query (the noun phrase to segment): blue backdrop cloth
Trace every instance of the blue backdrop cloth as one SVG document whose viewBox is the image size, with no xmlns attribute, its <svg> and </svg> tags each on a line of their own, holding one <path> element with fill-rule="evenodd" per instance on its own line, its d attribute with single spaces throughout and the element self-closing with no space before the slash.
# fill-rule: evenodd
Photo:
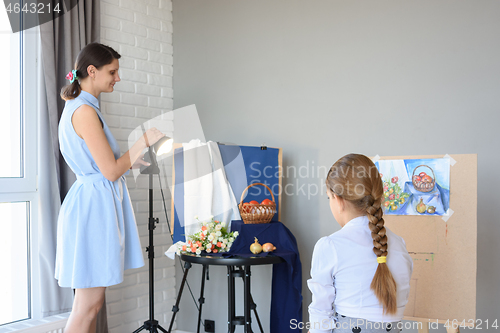
<svg viewBox="0 0 500 333">
<path fill-rule="evenodd" d="M 229 252 L 221 254 L 225 257 L 238 256 L 250 257 L 255 255 L 251 253 L 249 248 L 250 244 L 254 243 L 254 237 L 256 237 L 261 245 L 270 242 L 277 248 L 273 253 L 261 253 L 256 256 L 276 255 L 283 258 L 285 262 L 273 265 L 272 291 L 270 321 L 270 332 L 273 333 L 297 332 L 290 327 L 290 322 L 293 318 L 297 322 L 302 322 L 302 296 L 301 292 L 302 284 L 302 275 L 300 258 L 296 240 L 294 236 L 287 227 L 280 222 L 274 221 L 264 224 L 244 224 L 243 221 L 232 221 L 231 231 L 238 231 L 239 235 L 234 242 Z"/>
</svg>

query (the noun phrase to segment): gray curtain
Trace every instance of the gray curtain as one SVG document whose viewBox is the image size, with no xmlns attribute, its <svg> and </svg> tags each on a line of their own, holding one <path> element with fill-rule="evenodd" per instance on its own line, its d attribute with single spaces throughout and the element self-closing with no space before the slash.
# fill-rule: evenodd
<svg viewBox="0 0 500 333">
<path fill-rule="evenodd" d="M 55 170 L 55 176 L 58 186 L 50 192 L 53 196 L 55 191 L 60 198 L 60 203 L 75 180 L 75 176 L 66 164 L 60 153 L 58 141 L 58 124 L 65 103 L 59 96 L 61 88 L 68 83 L 65 77 L 68 72 L 74 68 L 74 62 L 80 50 L 86 45 L 92 42 L 100 42 L 100 0 L 79 0 L 78 2 L 72 1 L 65 1 L 65 10 L 70 9 L 66 13 L 40 25 L 42 69 L 45 86 L 46 115 L 48 123 L 48 144 L 52 146 L 44 151 L 52 156 L 51 164 Z M 52 202 L 41 202 L 39 206 L 46 210 L 41 215 L 40 228 L 41 232 L 40 241 L 40 249 L 44 249 L 40 255 L 42 272 L 51 273 L 53 282 L 54 271 L 56 230 L 57 216 L 60 204 Z M 98 317 L 97 333 L 108 333 L 105 304 Z M 46 301 L 46 307 L 44 312 L 48 314 L 55 311 L 62 311 L 65 306 L 65 302 L 56 302 L 60 305 L 48 304 L 54 302 Z M 41 288 L 42 292 L 41 299 L 54 299 L 54 288 Z M 47 190 L 51 190 L 49 183 Z"/>
</svg>

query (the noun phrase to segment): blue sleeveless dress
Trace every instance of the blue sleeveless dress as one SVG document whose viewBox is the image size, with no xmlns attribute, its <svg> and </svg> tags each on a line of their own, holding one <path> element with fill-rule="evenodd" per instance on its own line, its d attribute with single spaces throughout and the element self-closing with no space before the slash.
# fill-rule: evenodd
<svg viewBox="0 0 500 333">
<path fill-rule="evenodd" d="M 122 283 L 124 270 L 141 267 L 144 263 L 134 212 L 124 176 L 113 182 L 106 179 L 101 173 L 84 140 L 77 135 L 71 121 L 74 111 L 83 104 L 92 105 L 101 120 L 106 137 L 116 159 L 120 158 L 120 148 L 107 125 L 99 109 L 98 99 L 89 93 L 83 90 L 78 97 L 66 102 L 59 124 L 59 140 L 61 153 L 69 166 L 76 175 L 77 179 L 68 192 L 62 204 L 58 218 L 57 237 L 57 246 L 55 276 L 60 287 L 83 288 L 104 287 Z"/>
</svg>

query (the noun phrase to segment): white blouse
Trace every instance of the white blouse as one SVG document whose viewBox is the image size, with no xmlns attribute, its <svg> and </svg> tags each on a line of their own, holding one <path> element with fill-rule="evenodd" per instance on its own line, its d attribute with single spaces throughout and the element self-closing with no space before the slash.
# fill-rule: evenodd
<svg viewBox="0 0 500 333">
<path fill-rule="evenodd" d="M 410 289 L 410 281 L 413 268 L 413 262 L 407 251 L 404 240 L 386 227 L 386 234 L 388 238 L 388 244 L 387 265 L 397 285 L 397 313 L 392 315 L 384 314 L 382 307 L 370 286 L 378 265 L 373 248 L 373 241 L 368 224 L 368 217 L 362 216 L 351 220 L 340 230 L 328 236 L 322 237 L 315 245 L 312 258 L 311 269 L 311 278 L 307 282 L 308 286 L 312 293 L 312 301 L 309 307 L 309 322 L 311 333 L 322 332 L 330 332 L 334 325 L 335 312 L 348 317 L 359 318 L 375 322 L 391 322 L 400 321 L 403 317 L 404 308 L 407 303 Z"/>
</svg>

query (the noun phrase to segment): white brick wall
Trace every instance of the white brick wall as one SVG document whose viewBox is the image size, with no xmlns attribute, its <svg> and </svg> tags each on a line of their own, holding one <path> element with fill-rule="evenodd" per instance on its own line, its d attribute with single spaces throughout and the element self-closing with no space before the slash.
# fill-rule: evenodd
<svg viewBox="0 0 500 333">
<path fill-rule="evenodd" d="M 114 93 L 101 95 L 101 108 L 108 124 L 119 143 L 123 154 L 128 148 L 128 136 L 138 125 L 173 109 L 172 72 L 173 59 L 172 36 L 172 0 L 101 0 L 101 43 L 109 45 L 122 55 L 119 71 L 122 81 L 116 84 Z M 108 288 L 107 295 L 108 324 L 111 333 L 131 332 L 142 325 L 144 321 L 149 319 L 148 261 L 146 252 L 143 252 L 146 265 L 140 269 L 126 271 L 123 284 Z M 160 218 L 160 223 L 155 230 L 155 318 L 167 330 L 176 293 L 174 262 L 163 255 L 172 242 L 166 225 L 157 178 L 155 176 L 154 207 L 154 216 Z M 127 183 L 134 206 L 141 242 L 143 249 L 148 245 L 147 221 L 148 217 L 148 176 L 142 175 L 135 180 L 130 174 L 127 178 Z M 164 116 L 160 125 L 167 134 L 173 130 L 172 116 Z M 165 180 L 171 182 L 171 178 L 162 178 L 163 186 L 167 202 L 167 209 L 170 209 L 169 194 L 166 190 Z M 166 172 L 172 172 L 170 166 Z"/>
</svg>

